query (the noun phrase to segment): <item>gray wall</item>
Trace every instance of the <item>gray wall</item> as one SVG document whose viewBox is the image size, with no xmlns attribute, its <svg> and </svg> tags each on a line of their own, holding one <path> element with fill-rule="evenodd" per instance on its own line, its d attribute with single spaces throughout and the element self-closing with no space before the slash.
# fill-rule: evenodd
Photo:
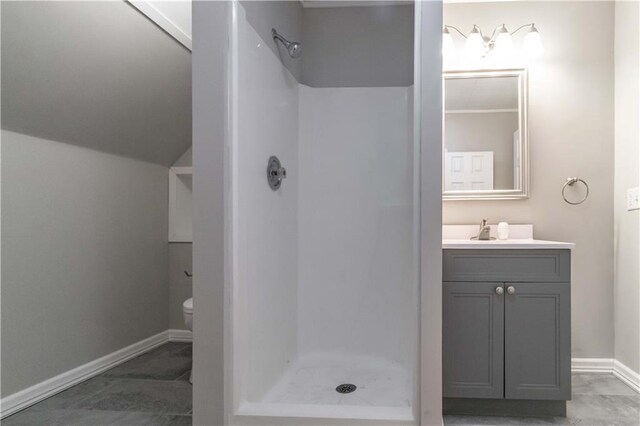
<svg viewBox="0 0 640 426">
<path fill-rule="evenodd" d="M 489 151 L 494 152 L 494 189 L 514 189 L 513 168 L 514 164 L 513 153 L 513 134 L 518 128 L 518 112 L 494 112 L 492 113 L 455 113 L 445 114 L 445 147 L 450 152 Z"/>
<path fill-rule="evenodd" d="M 188 51 L 126 2 L 2 2 L 2 223 L 3 233 L 2 304 L 2 396 L 8 395 L 167 329 L 169 325 L 168 247 L 167 240 L 168 167 L 189 147 L 191 138 L 191 55 Z"/>
<path fill-rule="evenodd" d="M 640 186 L 640 41 L 640 4 L 636 2 L 624 2 L 616 1 L 615 6 L 616 26 L 615 31 L 615 165 L 614 205 L 615 225 L 615 278 L 614 295 L 615 317 L 615 358 L 636 372 L 640 374 L 640 211 L 626 211 L 626 192 L 628 188 Z"/>
<path fill-rule="evenodd" d="M 416 100 L 420 104 L 419 115 L 414 118 L 420 121 L 421 206 L 420 233 L 421 256 L 420 311 L 420 397 L 421 401 L 419 417 L 421 426 L 442 426 L 442 204 L 442 93 L 442 44 L 443 4 L 437 1 L 425 1 L 418 6 L 420 23 L 420 78 L 416 83 L 420 98 Z"/>
<path fill-rule="evenodd" d="M 535 238 L 576 242 L 573 258 L 572 313 L 573 327 L 573 356 L 583 358 L 613 358 L 613 352 L 613 226 L 613 90 L 614 86 L 613 49 L 613 31 L 602 31 L 596 38 L 584 28 L 613 28 L 614 2 L 500 2 L 488 3 L 446 4 L 444 8 L 444 23 L 468 30 L 475 23 L 486 29 L 505 23 L 509 29 L 534 21 L 542 35 L 545 46 L 545 56 L 529 68 L 529 109 L 531 172 L 531 198 L 519 201 L 446 201 L 443 210 L 445 224 L 461 224 L 476 223 L 487 216 L 491 222 L 534 223 Z M 591 188 L 591 195 L 583 205 L 571 206 L 563 202 L 559 192 L 568 176 L 578 176 L 586 180 Z"/>
<path fill-rule="evenodd" d="M 185 270 L 192 274 L 192 243 L 169 243 L 169 325 L 171 329 L 186 329 L 184 322 L 182 306 L 183 302 L 192 296 L 192 278 L 187 277 L 184 272 Z M 173 165 L 185 167 L 192 166 L 192 149 L 190 146 Z"/>
<path fill-rule="evenodd" d="M 225 306 L 225 228 L 225 207 L 224 184 L 229 172 L 225 168 L 225 148 L 229 143 L 225 134 L 227 111 L 226 86 L 229 55 L 228 36 L 230 29 L 230 2 L 210 2 L 198 1 L 193 3 L 193 157 L 194 232 L 193 285 L 194 302 L 193 401 L 193 423 L 197 425 L 219 425 L 224 423 L 224 391 L 229 381 L 225 381 L 224 363 L 225 334 L 224 330 Z"/>
<path fill-rule="evenodd" d="M 414 10 L 412 5 L 394 6 L 353 7 L 304 8 L 302 75 L 302 83 L 314 87 L 355 87 L 410 86 L 413 82 L 413 58 Z"/>
<path fill-rule="evenodd" d="M 174 162 L 173 166 L 187 167 L 191 167 L 192 165 L 192 147 L 190 147 Z"/>
<path fill-rule="evenodd" d="M 109 2 L 35 1 L 31 2 L 2 2 L 2 129 L 68 143 L 169 166 L 191 145 L 191 53 L 125 1 Z"/>
<path fill-rule="evenodd" d="M 23 135 L 2 130 L 2 137 L 2 381 L 1 385 L 3 397 L 134 343 L 168 328 L 167 243 L 167 171 L 165 167 L 72 145 Z"/>
</svg>

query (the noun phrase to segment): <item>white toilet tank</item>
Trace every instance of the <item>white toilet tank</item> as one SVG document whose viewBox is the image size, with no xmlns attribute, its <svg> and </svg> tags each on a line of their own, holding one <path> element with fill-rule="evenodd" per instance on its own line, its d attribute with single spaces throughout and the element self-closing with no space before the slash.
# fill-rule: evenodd
<svg viewBox="0 0 640 426">
<path fill-rule="evenodd" d="M 193 321 L 193 298 L 188 298 L 183 304 L 183 315 L 185 323 L 187 329 L 192 331 Z"/>
</svg>

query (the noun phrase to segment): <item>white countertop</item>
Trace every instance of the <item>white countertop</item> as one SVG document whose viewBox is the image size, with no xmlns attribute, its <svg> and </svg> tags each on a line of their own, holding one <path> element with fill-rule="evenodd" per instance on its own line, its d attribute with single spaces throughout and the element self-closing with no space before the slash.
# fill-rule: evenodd
<svg viewBox="0 0 640 426">
<path fill-rule="evenodd" d="M 442 244 L 442 249 L 572 249 L 576 246 L 574 243 L 550 241 L 530 239 L 519 239 L 497 240 L 484 241 L 464 239 L 443 239 Z"/>
</svg>

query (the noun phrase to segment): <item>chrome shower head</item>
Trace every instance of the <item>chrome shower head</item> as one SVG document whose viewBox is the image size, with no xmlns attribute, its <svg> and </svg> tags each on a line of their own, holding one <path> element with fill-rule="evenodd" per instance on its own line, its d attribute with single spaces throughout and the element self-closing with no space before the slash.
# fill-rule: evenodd
<svg viewBox="0 0 640 426">
<path fill-rule="evenodd" d="M 281 42 L 286 48 L 290 56 L 294 59 L 300 57 L 302 53 L 302 45 L 298 42 L 293 42 L 289 41 L 283 37 L 277 32 L 275 28 L 272 28 L 272 35 L 273 39 Z"/>
<path fill-rule="evenodd" d="M 302 47 L 300 43 L 298 42 L 291 42 L 289 46 L 287 46 L 287 50 L 288 50 L 290 56 L 295 59 L 296 58 L 300 57 L 302 53 Z"/>
</svg>

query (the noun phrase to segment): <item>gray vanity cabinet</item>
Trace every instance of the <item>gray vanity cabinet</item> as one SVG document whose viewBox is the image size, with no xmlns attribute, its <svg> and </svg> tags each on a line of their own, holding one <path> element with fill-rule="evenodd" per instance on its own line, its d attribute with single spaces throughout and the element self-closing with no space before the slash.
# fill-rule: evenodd
<svg viewBox="0 0 640 426">
<path fill-rule="evenodd" d="M 550 250 L 446 249 L 443 253 L 443 394 L 445 399 L 458 398 L 458 404 L 462 399 L 560 401 L 571 399 L 570 345 L 570 250 Z"/>
<path fill-rule="evenodd" d="M 443 340 L 444 355 L 443 360 L 444 396 L 467 398 L 503 398 L 504 356 L 504 306 L 503 297 L 496 293 L 496 289 L 503 291 L 503 283 L 491 282 L 446 282 L 443 289 L 443 299 L 444 303 L 443 318 L 444 327 Z"/>
<path fill-rule="evenodd" d="M 505 293 L 505 344 L 504 348 L 505 358 L 505 399 L 569 400 L 571 395 L 570 320 L 570 283 L 506 283 L 507 288 L 514 288 L 514 294 Z"/>
</svg>

